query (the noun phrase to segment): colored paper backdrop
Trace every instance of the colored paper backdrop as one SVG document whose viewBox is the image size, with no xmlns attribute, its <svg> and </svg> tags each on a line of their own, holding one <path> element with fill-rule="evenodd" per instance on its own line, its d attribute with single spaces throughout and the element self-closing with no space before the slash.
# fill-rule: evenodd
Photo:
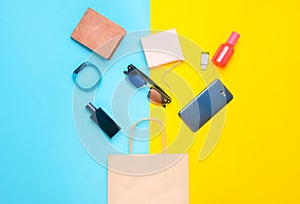
<svg viewBox="0 0 300 204">
<path fill-rule="evenodd" d="M 149 1 L 96 1 L 92 0 L 84 1 L 65 0 L 67 1 L 43 1 L 31 0 L 23 1 L 4 1 L 0 2 L 2 12 L 0 20 L 0 59 L 1 63 L 0 86 L 1 99 L 0 104 L 0 134 L 1 138 L 0 147 L 0 203 L 85 203 L 107 203 L 107 189 L 107 170 L 96 162 L 87 152 L 81 143 L 76 131 L 72 111 L 72 103 L 74 84 L 72 80 L 72 73 L 92 52 L 70 38 L 71 33 L 88 7 L 90 7 L 124 27 L 128 32 L 143 29 L 149 29 Z M 110 112 L 108 101 L 112 94 L 107 90 L 102 90 L 94 104 L 101 107 Z M 148 115 L 149 109 L 147 99 L 144 106 L 134 108 L 139 113 Z M 127 140 L 117 140 L 120 147 L 128 145 Z M 107 72 L 105 79 L 109 81 L 108 77 L 115 78 L 113 72 Z M 103 87 L 109 87 L 107 83 L 102 83 Z M 138 63 L 145 59 L 137 59 Z M 136 97 L 142 97 L 142 93 Z M 85 112 L 88 119 L 89 114 Z"/>
<path fill-rule="evenodd" d="M 219 0 L 209 1 L 167 1 L 151 0 L 151 29 L 169 29 L 175 27 L 178 33 L 185 36 L 193 41 L 203 49 L 213 54 L 221 43 L 225 42 L 232 30 L 241 33 L 241 38 L 236 46 L 235 53 L 225 70 L 218 69 L 223 82 L 233 93 L 235 99 L 226 107 L 226 120 L 222 135 L 213 153 L 205 161 L 198 161 L 199 152 L 205 139 L 205 134 L 209 124 L 201 128 L 193 145 L 189 150 L 190 180 L 190 203 L 196 204 L 203 203 L 207 204 L 228 203 L 300 203 L 299 186 L 300 179 L 299 155 L 300 131 L 299 124 L 300 84 L 298 62 L 298 49 L 300 45 L 298 23 L 300 18 L 299 11 L 300 6 L 298 1 L 288 0 L 284 2 L 266 1 L 239 1 L 235 0 L 223 1 Z M 192 71 L 183 65 L 173 70 L 188 81 Z M 196 94 L 202 90 L 203 85 L 193 80 L 189 81 Z M 152 140 L 150 145 L 152 153 L 161 147 L 158 140 Z M 168 125 L 167 132 L 171 135 L 176 132 L 176 126 Z"/>
<path fill-rule="evenodd" d="M 71 76 L 74 69 L 92 53 L 69 37 L 87 7 L 91 7 L 121 25 L 128 31 L 132 31 L 151 28 L 161 30 L 176 28 L 179 35 L 186 37 L 212 55 L 220 44 L 225 42 L 231 31 L 235 30 L 240 33 L 241 37 L 236 47 L 236 52 L 225 70 L 217 69 L 223 82 L 234 93 L 234 100 L 226 107 L 226 121 L 221 137 L 214 151 L 205 160 L 199 161 L 199 154 L 205 139 L 210 123 L 204 126 L 196 135 L 195 141 L 189 150 L 190 188 L 190 203 L 200 204 L 231 203 L 299 203 L 299 170 L 299 142 L 300 128 L 298 124 L 300 111 L 299 71 L 297 62 L 300 32 L 297 25 L 300 18 L 298 0 L 288 0 L 284 2 L 222 0 L 208 1 L 160 1 L 156 0 L 146 1 L 133 0 L 127 1 L 116 0 L 112 1 L 41 1 L 31 0 L 23 1 L 1 1 L 0 36 L 1 61 L 0 88 L 1 97 L 0 104 L 0 163 L 0 203 L 106 203 L 106 182 L 107 170 L 101 166 L 89 155 L 80 142 L 74 125 L 72 110 L 73 84 Z M 193 94 L 198 93 L 206 86 L 196 78 L 187 66 L 181 65 L 173 69 L 175 74 L 187 82 Z M 173 124 L 167 124 L 167 133 L 170 137 L 169 144 L 177 133 L 175 126 L 181 122 L 177 116 L 178 108 L 166 110 L 166 118 L 172 117 Z M 150 140 L 150 152 L 161 151 L 160 137 Z M 159 81 L 161 71 L 153 69 L 150 76 Z M 128 145 L 123 139 L 118 145 Z M 98 97 L 97 105 L 103 105 Z M 170 80 L 171 75 L 166 75 L 166 80 Z M 141 64 L 144 59 L 138 59 Z"/>
</svg>

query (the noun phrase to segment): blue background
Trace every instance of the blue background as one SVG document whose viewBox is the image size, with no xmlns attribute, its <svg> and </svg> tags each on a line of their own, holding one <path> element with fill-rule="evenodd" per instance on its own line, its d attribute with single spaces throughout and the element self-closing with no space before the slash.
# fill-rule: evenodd
<svg viewBox="0 0 300 204">
<path fill-rule="evenodd" d="M 0 3 L 1 10 L 0 27 L 0 45 L 1 49 L 0 60 L 1 64 L 0 85 L 1 98 L 0 103 L 0 134 L 1 138 L 0 147 L 0 203 L 106 203 L 106 180 L 107 170 L 94 161 L 87 153 L 79 141 L 74 125 L 72 111 L 72 97 L 74 85 L 71 78 L 72 71 L 90 55 L 91 51 L 81 46 L 70 38 L 71 33 L 88 7 L 92 8 L 125 28 L 128 32 L 143 29 L 149 29 L 150 24 L 149 15 L 149 0 L 134 0 L 92 1 L 66 0 L 62 1 L 54 0 L 43 1 L 31 0 L 23 1 L 5 0 Z"/>
</svg>

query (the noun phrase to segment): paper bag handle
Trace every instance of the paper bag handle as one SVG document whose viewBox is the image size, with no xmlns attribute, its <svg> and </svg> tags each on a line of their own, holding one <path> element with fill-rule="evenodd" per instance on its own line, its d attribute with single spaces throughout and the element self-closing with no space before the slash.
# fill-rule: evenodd
<svg viewBox="0 0 300 204">
<path fill-rule="evenodd" d="M 131 127 L 131 135 L 129 137 L 129 142 L 130 154 L 132 154 L 133 145 L 133 141 L 135 129 L 138 124 L 144 121 L 152 121 L 157 123 L 161 126 L 162 140 L 162 145 L 164 153 L 166 152 L 166 137 L 165 128 L 163 124 L 160 120 L 153 118 L 145 118 L 141 119 L 135 122 Z"/>
</svg>

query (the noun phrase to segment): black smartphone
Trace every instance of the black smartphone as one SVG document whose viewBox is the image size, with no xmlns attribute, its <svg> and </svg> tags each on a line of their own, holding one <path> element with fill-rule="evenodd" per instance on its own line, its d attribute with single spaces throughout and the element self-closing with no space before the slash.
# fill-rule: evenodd
<svg viewBox="0 0 300 204">
<path fill-rule="evenodd" d="M 209 85 L 199 94 L 181 110 L 179 111 L 178 115 L 191 130 L 195 132 L 199 129 L 213 116 L 220 110 L 228 103 L 233 99 L 233 96 L 227 88 L 223 84 L 220 80 L 216 79 Z"/>
</svg>

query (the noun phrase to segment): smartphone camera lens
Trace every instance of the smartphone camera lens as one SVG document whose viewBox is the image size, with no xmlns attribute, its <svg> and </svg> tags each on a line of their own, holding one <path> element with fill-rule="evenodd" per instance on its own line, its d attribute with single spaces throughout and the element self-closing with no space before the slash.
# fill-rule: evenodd
<svg viewBox="0 0 300 204">
<path fill-rule="evenodd" d="M 225 97 L 226 95 L 224 90 L 222 89 L 218 92 Z"/>
</svg>

